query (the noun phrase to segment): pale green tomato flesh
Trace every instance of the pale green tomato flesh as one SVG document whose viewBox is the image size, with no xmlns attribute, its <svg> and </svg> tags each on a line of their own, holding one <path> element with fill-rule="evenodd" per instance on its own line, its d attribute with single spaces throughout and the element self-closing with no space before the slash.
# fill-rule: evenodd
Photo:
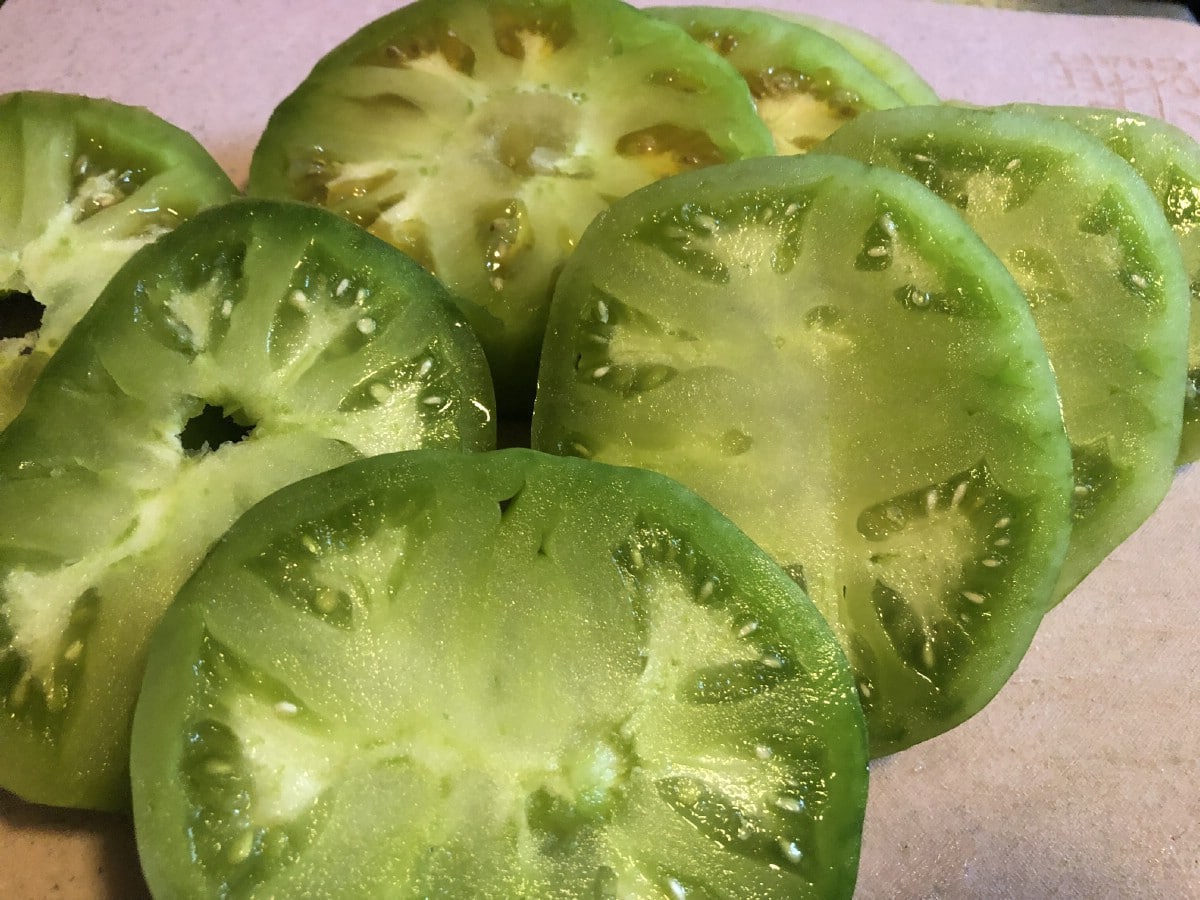
<svg viewBox="0 0 1200 900">
<path fill-rule="evenodd" d="M 494 435 L 486 366 L 481 351 L 436 281 L 401 254 L 330 214 L 295 204 L 244 201 L 200 214 L 136 255 L 123 267 L 43 372 L 21 413 L 0 436 L 0 785 L 34 802 L 115 809 L 127 802 L 128 729 L 148 636 L 165 606 L 214 540 L 254 501 L 289 482 L 363 455 L 424 446 L 489 449 Z"/>
<path fill-rule="evenodd" d="M 364 28 L 330 54 L 274 113 L 253 157 L 248 191 L 256 195 L 295 198 L 329 207 L 414 256 L 450 287 L 488 353 L 502 414 L 529 417 L 539 350 L 554 278 L 587 223 L 612 200 L 668 173 L 774 151 L 770 135 L 756 115 L 747 89 L 730 66 L 677 29 L 614 0 L 509 3 L 472 0 L 419 0 Z"/>
<path fill-rule="evenodd" d="M 770 128 L 778 154 L 804 153 L 847 121 L 867 109 L 884 109 L 904 105 L 901 97 L 835 40 L 808 27 L 764 12 L 716 7 L 655 7 L 650 10 L 655 16 L 677 25 L 724 57 L 742 74 L 753 96 L 759 115 Z"/>
<path fill-rule="evenodd" d="M 980 709 L 1014 670 L 1049 602 L 1069 532 L 1070 459 L 1051 371 L 1023 297 L 1007 272 L 954 212 L 913 180 L 848 160 L 813 155 L 742 162 L 661 182 L 621 201 L 588 230 L 558 284 L 544 351 L 533 428 L 534 448 L 656 469 L 688 484 L 734 520 L 800 582 L 833 626 L 855 669 L 874 755 L 891 752 L 942 732 Z"/>
<path fill-rule="evenodd" d="M 849 898 L 854 886 L 866 789 L 865 731 L 847 662 L 816 608 L 759 548 L 698 497 L 655 473 L 514 450 L 470 455 L 431 451 L 389 455 L 349 465 L 281 491 L 242 517 L 183 589 L 155 638 L 134 724 L 132 767 L 138 844 L 150 887 L 160 896 L 551 897 L 711 896 Z"/>
<path fill-rule="evenodd" d="M 1016 107 L 1019 111 L 1050 116 L 1061 119 L 1103 141 L 1110 149 L 1133 166 L 1150 187 L 1179 242 L 1188 278 L 1191 298 L 1188 349 L 1188 375 L 1185 390 L 1183 427 L 1178 464 L 1186 464 L 1200 458 L 1200 145 L 1185 132 L 1159 119 L 1126 111 L 1089 108 L 1027 105 Z"/>
<path fill-rule="evenodd" d="M 78 96 L 28 92 L 0 96 L 0 429 L 18 413 L 39 373 L 118 268 L 137 250 L 202 209 L 234 198 L 237 189 L 195 139 L 145 110 Z"/>
<path fill-rule="evenodd" d="M 953 204 L 1005 263 L 1024 290 L 1054 369 L 1074 458 L 1076 484 L 1071 545 L 1056 593 L 1060 600 L 1153 512 L 1170 486 L 1179 450 L 1186 379 L 1190 291 L 1179 244 L 1149 188 L 1130 166 L 1096 140 L 1061 122 L 1008 110 L 958 109 L 947 107 L 909 107 L 863 116 L 821 146 L 822 151 L 852 156 L 912 174 Z"/>
<path fill-rule="evenodd" d="M 939 103 L 940 99 L 932 87 L 917 71 L 910 61 L 873 36 L 847 25 L 821 17 L 772 9 L 766 11 L 781 18 L 809 27 L 838 42 L 873 74 L 891 87 L 907 105 L 925 105 Z"/>
</svg>

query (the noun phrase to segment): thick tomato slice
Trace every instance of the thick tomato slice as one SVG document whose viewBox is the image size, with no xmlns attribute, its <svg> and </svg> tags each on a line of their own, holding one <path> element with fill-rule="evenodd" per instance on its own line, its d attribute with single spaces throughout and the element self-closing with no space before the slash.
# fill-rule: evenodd
<svg viewBox="0 0 1200 900">
<path fill-rule="evenodd" d="M 811 155 L 739 162 L 664 180 L 616 203 L 588 230 L 558 283 L 543 356 L 532 432 L 535 448 L 659 470 L 691 486 L 728 515 L 801 582 L 835 628 L 856 670 L 874 754 L 890 752 L 945 731 L 982 707 L 1015 669 L 1049 603 L 1069 535 L 1070 459 L 1053 374 L 1023 295 L 999 261 L 951 208 L 911 178 L 846 159 Z"/>
<path fill-rule="evenodd" d="M 510 449 L 493 455 L 419 451 L 363 460 L 286 488 L 249 511 L 222 540 L 181 592 L 156 635 L 135 720 L 132 754 L 135 817 L 142 860 L 151 889 L 161 896 L 547 897 L 710 896 L 848 898 L 853 892 L 866 789 L 866 749 L 862 716 L 846 660 L 821 616 L 790 578 L 732 524 L 685 488 L 655 473 Z"/>
<path fill-rule="evenodd" d="M 127 801 L 128 729 L 149 634 L 168 602 L 208 548 L 247 506 L 286 483 L 364 455 L 425 446 L 489 449 L 494 439 L 490 389 L 483 353 L 438 283 L 407 257 L 329 213 L 298 204 L 243 200 L 202 213 L 131 257 L 69 336 L 36 383 L 26 406 L 0 437 L 0 785 L 37 803 L 118 808 Z"/>
<path fill-rule="evenodd" d="M 418 0 L 364 28 L 330 53 L 276 110 L 253 156 L 249 187 L 251 194 L 302 199 L 331 208 L 411 254 L 448 284 L 488 353 L 502 414 L 528 418 L 546 314 L 556 273 L 589 221 L 612 200 L 668 173 L 774 151 L 771 136 L 755 112 L 748 89 L 731 66 L 677 28 L 615 0 Z"/>
</svg>

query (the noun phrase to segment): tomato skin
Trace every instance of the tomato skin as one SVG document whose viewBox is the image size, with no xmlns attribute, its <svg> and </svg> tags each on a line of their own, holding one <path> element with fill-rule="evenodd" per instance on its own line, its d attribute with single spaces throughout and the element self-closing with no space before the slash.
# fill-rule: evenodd
<svg viewBox="0 0 1200 900">
<path fill-rule="evenodd" d="M 0 341 L 0 428 L 15 416 L 41 370 L 117 269 L 139 248 L 201 210 L 233 199 L 239 192 L 205 149 L 190 135 L 144 109 L 77 95 L 30 91 L 0 95 L 0 316 L 3 320 L 6 292 L 28 294 L 41 306 L 35 330 Z"/>
<path fill-rule="evenodd" d="M 186 897 L 314 894 L 356 896 L 578 896 L 594 889 L 646 895 L 678 885 L 749 896 L 849 897 L 853 890 L 866 785 L 866 751 L 861 716 L 845 661 L 823 620 L 797 587 L 735 527 L 689 491 L 653 473 L 510 450 L 476 455 L 419 450 L 360 461 L 290 486 L 249 510 L 216 546 L 170 607 L 155 637 L 133 728 L 134 813 L 145 872 L 155 894 Z M 298 598 L 335 571 L 363 586 L 338 622 Z M 721 668 L 745 641 L 772 648 L 779 675 L 747 680 L 755 657 Z M 723 812 L 744 819 L 746 833 L 715 840 Z M 690 789 L 709 793 L 692 808 L 682 798 Z"/>
<path fill-rule="evenodd" d="M 128 805 L 128 728 L 150 631 L 180 584 L 243 508 L 283 484 L 364 455 L 424 445 L 486 450 L 494 446 L 494 415 L 483 353 L 437 283 L 402 254 L 330 214 L 297 204 L 244 200 L 204 212 L 138 253 L 122 268 L 43 372 L 24 409 L 0 438 L 0 784 L 28 800 L 56 805 L 119 810 Z M 231 419 L 233 432 L 191 436 L 191 430 L 212 410 Z"/>
</svg>

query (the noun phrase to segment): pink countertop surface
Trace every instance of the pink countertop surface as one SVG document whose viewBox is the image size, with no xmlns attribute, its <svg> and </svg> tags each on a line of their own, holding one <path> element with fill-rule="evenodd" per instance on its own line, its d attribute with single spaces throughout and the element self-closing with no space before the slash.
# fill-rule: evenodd
<svg viewBox="0 0 1200 900">
<path fill-rule="evenodd" d="M 1200 898 L 1200 466 L 1181 472 L 1161 509 L 1046 619 L 1020 669 L 989 708 L 947 735 L 873 764 L 858 898 Z M 210 0 L 8 0 L 0 10 L 0 91 L 35 88 L 80 92 L 142 105 L 196 134 L 239 183 L 244 180 L 252 148 L 271 111 L 328 48 L 397 4 L 394 0 Z M 982 104 L 1017 100 L 1122 107 L 1162 117 L 1200 138 L 1200 27 L 1170 20 L 1064 16 L 952 6 L 918 0 L 756 0 L 756 5 L 827 15 L 878 36 L 908 58 L 942 96 Z M 144 896 L 127 820 L 31 807 L 0 793 L 0 898 Z"/>
</svg>

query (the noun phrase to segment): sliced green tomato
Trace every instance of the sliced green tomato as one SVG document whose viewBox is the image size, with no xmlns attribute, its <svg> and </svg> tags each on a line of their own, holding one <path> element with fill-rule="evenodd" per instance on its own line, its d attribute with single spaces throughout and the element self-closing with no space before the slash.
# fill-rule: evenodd
<svg viewBox="0 0 1200 900">
<path fill-rule="evenodd" d="M 590 220 L 613 199 L 668 173 L 774 151 L 770 135 L 756 115 L 746 87 L 728 64 L 677 29 L 613 0 L 420 0 L 372 23 L 329 54 L 274 114 L 252 160 L 250 193 L 295 198 L 332 208 L 414 256 L 450 286 L 489 355 L 502 414 L 528 417 L 546 314 L 557 270 Z"/>
<path fill-rule="evenodd" d="M 734 520 L 801 583 L 834 627 L 856 671 L 873 753 L 882 755 L 940 733 L 982 708 L 1018 664 L 1050 599 L 1069 532 L 1070 458 L 1052 374 L 1024 298 L 1008 273 L 955 212 L 913 179 L 845 159 L 813 155 L 748 161 L 664 180 L 617 203 L 588 230 L 558 283 L 543 355 L 532 433 L 535 448 L 655 469 L 688 484 Z"/>
<path fill-rule="evenodd" d="M 210 155 L 189 135 L 143 109 L 73 95 L 28 92 L 0 95 L 0 429 L 20 411 L 32 383 L 110 278 L 134 252 L 200 210 L 232 199 L 237 191 Z"/>
<path fill-rule="evenodd" d="M 135 820 L 143 869 L 156 896 L 221 897 L 851 897 L 855 880 L 867 777 L 863 720 L 846 660 L 818 611 L 774 563 L 726 519 L 682 486 L 652 473 L 512 449 L 487 455 L 421 451 L 364 460 L 291 486 L 252 509 L 226 535 L 180 593 L 155 637 L 134 724 L 132 755 Z"/>
<path fill-rule="evenodd" d="M 1112 150 L 1133 166 L 1150 187 L 1179 242 L 1188 276 L 1191 297 L 1188 351 L 1188 377 L 1186 386 L 1182 438 L 1177 463 L 1182 464 L 1200 459 L 1200 145 L 1188 134 L 1159 119 L 1125 111 L 1090 108 L 1024 105 L 1015 107 L 1018 111 L 1058 118 L 1100 139 Z"/>
<path fill-rule="evenodd" d="M 821 146 L 823 151 L 855 157 L 912 174 L 954 205 L 1007 265 L 1026 294 L 1055 371 L 1074 459 L 1076 482 L 1071 547 L 1055 594 L 1061 599 L 1154 511 L 1170 486 L 1179 449 L 1186 379 L 1190 291 L 1178 242 L 1149 188 L 1129 165 L 1095 139 L 1064 123 L 1012 111 L 946 107 L 909 107 L 865 115 Z"/>
<path fill-rule="evenodd" d="M 938 103 L 940 99 L 934 90 L 915 69 L 911 62 L 874 37 L 850 26 L 821 17 L 773 9 L 764 11 L 815 30 L 838 42 L 873 74 L 891 87 L 907 105 L 924 105 Z"/>
<path fill-rule="evenodd" d="M 762 12 L 718 7 L 693 6 L 689 7 L 658 7 L 648 10 L 654 15 L 677 25 L 730 61 L 743 77 L 753 95 L 758 113 L 770 129 L 778 152 L 783 154 L 803 153 L 863 110 L 892 108 L 905 104 L 901 97 L 835 40 L 800 24 Z"/>
<path fill-rule="evenodd" d="M 253 502 L 287 483 L 367 454 L 427 446 L 489 449 L 494 436 L 489 385 L 483 353 L 438 283 L 408 258 L 331 214 L 293 203 L 239 202 L 200 214 L 133 257 L 117 274 L 44 371 L 22 412 L 0 436 L 0 786 L 35 802 L 86 807 L 117 807 L 127 801 L 128 728 L 149 634 L 168 602 L 215 539 Z"/>
</svg>

